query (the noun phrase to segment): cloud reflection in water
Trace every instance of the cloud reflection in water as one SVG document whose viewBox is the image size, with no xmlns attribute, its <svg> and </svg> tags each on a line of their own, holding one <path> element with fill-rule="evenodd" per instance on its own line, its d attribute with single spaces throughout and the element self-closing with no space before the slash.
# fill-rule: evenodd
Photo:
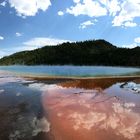
<svg viewBox="0 0 140 140">
<path fill-rule="evenodd" d="M 140 112 L 135 109 L 139 107 L 135 102 L 131 102 L 126 100 L 124 101 L 117 96 L 111 96 L 107 93 L 108 89 L 112 88 L 112 86 L 105 90 L 101 88 L 98 90 L 99 88 L 92 89 L 77 88 L 64 86 L 60 87 L 60 85 L 49 89 L 44 93 L 42 100 L 45 111 L 49 111 L 49 116 L 52 126 L 53 132 L 56 138 L 61 137 L 62 140 L 65 139 L 69 140 L 71 138 L 85 140 L 91 140 L 96 137 L 96 140 L 101 140 L 99 139 L 105 140 L 114 138 L 114 140 L 140 140 Z M 118 86 L 119 90 L 121 88 Z"/>
</svg>

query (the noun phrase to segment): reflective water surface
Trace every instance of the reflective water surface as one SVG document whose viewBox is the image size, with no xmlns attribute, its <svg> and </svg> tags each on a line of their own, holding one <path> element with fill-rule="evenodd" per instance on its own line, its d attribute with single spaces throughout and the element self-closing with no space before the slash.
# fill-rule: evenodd
<svg viewBox="0 0 140 140">
<path fill-rule="evenodd" d="M 140 140 L 140 78 L 136 77 L 124 78 L 115 78 L 93 79 L 71 80 L 59 80 L 61 79 L 53 80 L 37 80 L 21 78 L 1 71 L 0 76 L 0 140 L 94 140 Z"/>
</svg>

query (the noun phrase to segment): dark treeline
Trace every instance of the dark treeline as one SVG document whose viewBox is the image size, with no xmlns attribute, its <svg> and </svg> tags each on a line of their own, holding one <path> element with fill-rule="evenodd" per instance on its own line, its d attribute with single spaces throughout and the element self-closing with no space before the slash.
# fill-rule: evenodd
<svg viewBox="0 0 140 140">
<path fill-rule="evenodd" d="M 17 64 L 24 65 L 39 65 L 43 64 L 48 65 L 57 65 L 55 64 L 63 65 L 67 64 L 68 65 L 95 65 L 116 66 L 140 66 L 140 47 L 137 47 L 133 49 L 121 48 L 119 48 L 104 40 L 89 40 L 91 41 L 87 41 L 70 43 L 69 42 L 54 46 L 47 46 L 31 51 L 27 51 L 19 52 L 9 56 L 1 58 L 0 61 L 0 65 L 13 65 Z"/>
</svg>

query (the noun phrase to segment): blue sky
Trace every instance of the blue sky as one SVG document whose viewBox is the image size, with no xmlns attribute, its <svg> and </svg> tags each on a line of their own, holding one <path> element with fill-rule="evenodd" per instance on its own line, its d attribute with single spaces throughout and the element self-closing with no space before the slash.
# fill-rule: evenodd
<svg viewBox="0 0 140 140">
<path fill-rule="evenodd" d="M 140 0 L 77 0 L 17 0 L 0 0 L 0 57 L 11 54 L 18 51 L 29 50 L 35 49 L 42 46 L 47 45 L 53 45 L 69 41 L 78 41 L 92 39 L 104 39 L 120 47 L 127 47 L 132 48 L 136 46 L 140 45 Z"/>
</svg>

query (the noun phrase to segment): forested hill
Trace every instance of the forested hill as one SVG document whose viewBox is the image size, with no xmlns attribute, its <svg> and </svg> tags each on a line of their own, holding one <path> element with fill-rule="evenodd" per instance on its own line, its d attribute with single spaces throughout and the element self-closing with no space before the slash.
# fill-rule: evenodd
<svg viewBox="0 0 140 140">
<path fill-rule="evenodd" d="M 9 56 L 0 59 L 0 65 L 12 65 L 16 64 L 33 65 L 41 65 L 39 64 L 54 65 L 58 64 L 61 65 L 95 65 L 116 66 L 140 66 L 140 47 L 137 47 L 133 49 L 119 48 L 104 40 L 91 40 L 89 41 L 78 42 L 70 43 L 64 43 L 59 45 L 53 46 L 47 46 L 31 51 L 27 51 L 19 52 Z"/>
</svg>

